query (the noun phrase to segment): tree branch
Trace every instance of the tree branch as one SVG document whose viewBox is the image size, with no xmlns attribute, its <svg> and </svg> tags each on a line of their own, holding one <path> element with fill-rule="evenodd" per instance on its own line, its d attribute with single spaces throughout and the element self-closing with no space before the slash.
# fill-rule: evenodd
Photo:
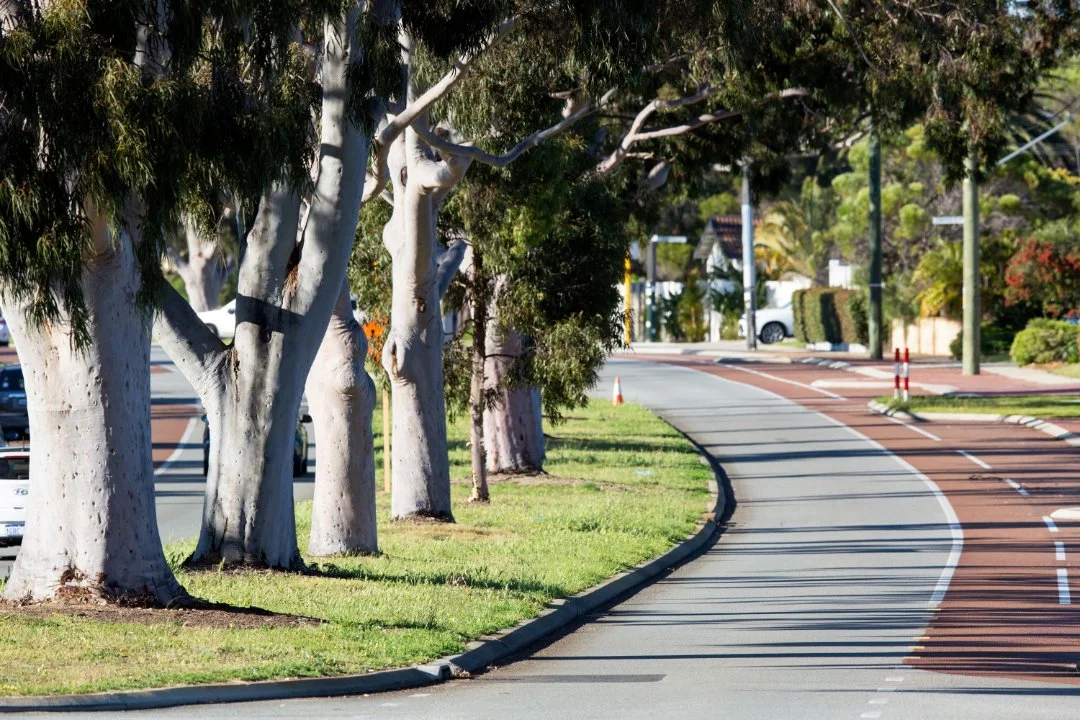
<svg viewBox="0 0 1080 720">
<path fill-rule="evenodd" d="M 467 244 L 464 240 L 457 240 L 442 252 L 437 261 L 436 276 L 436 286 L 440 299 L 444 297 L 454 276 L 460 267 L 465 255 Z"/>
<path fill-rule="evenodd" d="M 606 93 L 597 104 L 586 104 L 556 124 L 546 129 L 533 133 L 522 140 L 504 155 L 494 155 L 469 144 L 456 144 L 435 134 L 426 128 L 417 128 L 417 132 L 425 142 L 445 154 L 461 157 L 495 167 L 502 168 L 510 164 L 528 150 L 541 144 L 550 138 L 562 132 L 581 119 L 605 106 L 613 95 L 614 89 Z"/>
<path fill-rule="evenodd" d="M 489 38 L 477 50 L 462 55 L 441 79 L 408 105 L 378 132 L 372 144 L 373 154 L 372 173 L 366 179 L 363 199 L 365 203 L 379 195 L 385 187 L 389 173 L 387 158 L 390 148 L 397 137 L 418 118 L 428 111 L 433 104 L 444 96 L 462 79 L 468 74 L 476 60 L 505 37 L 518 26 L 520 19 L 515 16 L 502 21 Z"/>
<path fill-rule="evenodd" d="M 161 304 L 155 316 L 154 334 L 180 369 L 183 375 L 190 380 L 199 394 L 206 397 L 205 390 L 211 390 L 217 374 L 223 362 L 227 349 L 220 339 L 202 322 L 186 300 L 172 287 L 166 284 Z"/>
</svg>

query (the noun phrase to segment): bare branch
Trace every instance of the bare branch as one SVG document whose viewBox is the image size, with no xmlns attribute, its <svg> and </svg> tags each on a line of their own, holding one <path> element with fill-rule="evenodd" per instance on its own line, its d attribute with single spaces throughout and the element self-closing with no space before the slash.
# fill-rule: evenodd
<svg viewBox="0 0 1080 720">
<path fill-rule="evenodd" d="M 174 288 L 166 284 L 161 304 L 155 319 L 154 334 L 165 348 L 184 374 L 201 394 L 214 388 L 215 376 L 224 360 L 227 349 L 220 339 L 204 324 L 191 307 Z"/>
<path fill-rule="evenodd" d="M 365 183 L 363 200 L 365 203 L 379 194 L 385 187 L 389 173 L 387 158 L 390 148 L 396 138 L 418 118 L 428 111 L 432 105 L 444 96 L 462 79 L 468 74 L 476 60 L 505 37 L 519 25 L 520 19 L 516 15 L 503 21 L 486 41 L 475 51 L 462 55 L 441 79 L 413 101 L 409 102 L 406 107 L 379 131 L 373 141 L 373 171 Z"/>
<path fill-rule="evenodd" d="M 587 103 L 555 125 L 532 134 L 522 140 L 505 154 L 497 156 L 467 144 L 456 144 L 427 130 L 416 130 L 426 142 L 444 154 L 461 157 L 495 167 L 502 168 L 513 162 L 528 150 L 541 144 L 550 138 L 562 132 L 583 118 L 595 112 L 609 102 L 615 91 L 611 90 L 595 105 Z"/>
<path fill-rule="evenodd" d="M 641 130 L 648 118 L 658 111 L 684 107 L 701 102 L 717 92 L 715 88 L 706 87 L 693 94 L 674 100 L 654 100 L 639 112 L 627 133 L 617 148 L 594 168 L 594 174 L 602 174 L 610 171 L 627 157 L 631 156 L 630 150 L 633 145 L 642 141 L 681 135 L 710 123 L 741 115 L 744 111 L 734 111 L 726 110 L 703 114 L 692 120 L 674 126 L 648 131 Z M 809 92 L 802 88 L 790 88 L 763 96 L 757 104 L 779 99 L 808 96 Z"/>
<path fill-rule="evenodd" d="M 463 239 L 459 239 L 446 248 L 439 257 L 437 261 L 436 278 L 436 286 L 440 298 L 444 297 L 454 276 L 460 267 L 464 258 L 467 244 Z"/>
</svg>

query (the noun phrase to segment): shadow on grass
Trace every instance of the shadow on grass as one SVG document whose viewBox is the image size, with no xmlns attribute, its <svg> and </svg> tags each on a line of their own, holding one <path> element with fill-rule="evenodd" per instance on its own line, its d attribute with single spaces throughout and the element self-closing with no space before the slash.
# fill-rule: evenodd
<svg viewBox="0 0 1080 720">
<path fill-rule="evenodd" d="M 331 563 L 311 565 L 307 572 L 313 576 L 345 580 L 361 580 L 375 582 L 418 586 L 423 585 L 432 585 L 515 592 L 526 594 L 540 594 L 552 597 L 562 597 L 571 593 L 565 586 L 515 578 L 500 580 L 475 575 L 468 572 L 439 572 L 415 573 L 403 575 L 387 573 L 361 566 L 353 567 L 345 567 Z"/>
</svg>

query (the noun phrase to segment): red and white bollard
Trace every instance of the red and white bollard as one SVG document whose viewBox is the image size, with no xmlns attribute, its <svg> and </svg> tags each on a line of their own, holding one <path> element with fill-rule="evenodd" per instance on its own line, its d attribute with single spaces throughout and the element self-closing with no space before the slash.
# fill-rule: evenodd
<svg viewBox="0 0 1080 720">
<path fill-rule="evenodd" d="M 909 349 L 905 348 L 903 352 L 903 360 L 901 363 L 901 351 L 897 347 L 894 352 L 894 399 L 901 400 L 906 403 L 910 398 L 910 356 Z"/>
<path fill-rule="evenodd" d="M 896 348 L 894 351 L 894 400 L 900 400 L 901 396 L 901 356 L 900 349 Z"/>
</svg>

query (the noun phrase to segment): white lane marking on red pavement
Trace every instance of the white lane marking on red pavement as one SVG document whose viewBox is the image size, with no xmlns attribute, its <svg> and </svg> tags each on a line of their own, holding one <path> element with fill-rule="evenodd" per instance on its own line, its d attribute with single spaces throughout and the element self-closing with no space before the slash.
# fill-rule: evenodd
<svg viewBox="0 0 1080 720">
<path fill-rule="evenodd" d="M 1048 516 L 1044 516 L 1043 520 L 1046 525 L 1051 533 L 1058 533 L 1059 529 L 1053 519 Z"/>
<path fill-rule="evenodd" d="M 890 416 L 885 416 L 887 420 L 907 428 L 936 442 L 941 442 L 941 438 L 925 430 L 914 425 L 909 424 Z"/>
<path fill-rule="evenodd" d="M 1071 604 L 1071 600 L 1067 570 L 1063 568 L 1059 568 L 1057 571 L 1058 584 L 1059 604 L 1066 605 Z"/>
<path fill-rule="evenodd" d="M 182 436 L 180 441 L 175 449 L 159 468 L 154 471 L 155 476 L 163 473 L 174 463 L 178 460 L 181 454 L 187 447 L 198 425 L 197 418 L 191 418 Z"/>
<path fill-rule="evenodd" d="M 846 398 L 838 394 L 806 384 L 758 371 L 733 365 L 721 365 L 729 368 L 773 380 L 779 382 L 803 388 L 839 400 L 846 400 Z M 783 399 L 789 400 L 787 397 Z"/>
<path fill-rule="evenodd" d="M 823 413 L 807 409 L 809 412 L 838 427 L 855 437 L 880 450 L 902 467 L 924 483 L 932 493 L 938 502 L 949 525 L 952 542 L 950 552 L 928 604 L 928 608 L 937 608 L 943 600 L 958 564 L 963 547 L 964 539 L 963 529 L 952 505 L 936 483 L 909 463 L 881 444 L 842 422 Z M 750 386 L 763 393 L 785 402 L 796 404 L 796 402 L 771 391 L 755 386 Z M 727 382 L 739 382 L 728 379 Z"/>
<path fill-rule="evenodd" d="M 1026 497 L 1029 496 L 1029 492 L 1018 483 L 1011 479 L 1005 479 L 1004 481 L 1021 495 Z"/>
<path fill-rule="evenodd" d="M 1065 561 L 1066 559 L 1065 547 L 1064 542 L 1060 541 L 1055 541 L 1055 552 L 1056 560 L 1061 561 Z"/>
<path fill-rule="evenodd" d="M 984 469 L 988 470 L 992 470 L 991 466 L 979 458 L 963 450 L 957 450 L 957 452 L 971 461 Z"/>
</svg>

